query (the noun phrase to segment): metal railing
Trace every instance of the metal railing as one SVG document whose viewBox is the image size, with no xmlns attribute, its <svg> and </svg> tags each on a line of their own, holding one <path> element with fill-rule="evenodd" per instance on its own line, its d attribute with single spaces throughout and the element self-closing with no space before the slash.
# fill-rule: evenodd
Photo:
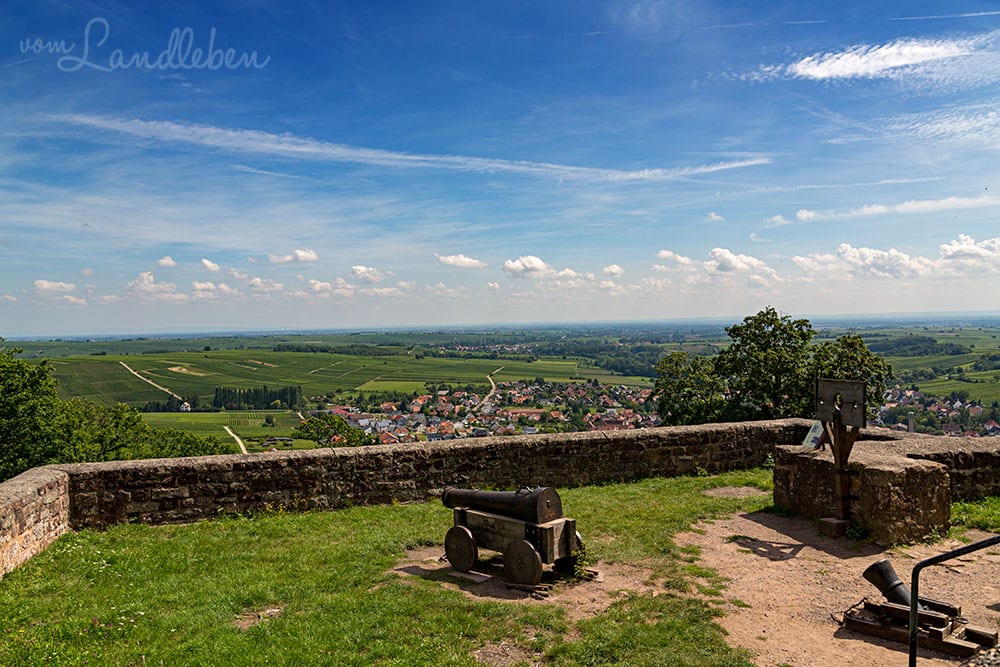
<svg viewBox="0 0 1000 667">
<path fill-rule="evenodd" d="M 913 568 L 911 576 L 911 585 L 910 589 L 911 597 L 909 628 L 909 667 L 916 667 L 917 661 L 918 616 L 919 576 L 922 569 L 993 545 L 1000 544 L 1000 535 L 998 535 L 918 562 Z"/>
</svg>

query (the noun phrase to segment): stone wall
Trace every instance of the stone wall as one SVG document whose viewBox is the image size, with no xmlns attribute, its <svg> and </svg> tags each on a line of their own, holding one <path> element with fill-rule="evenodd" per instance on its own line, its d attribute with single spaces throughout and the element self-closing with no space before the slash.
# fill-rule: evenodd
<svg viewBox="0 0 1000 667">
<path fill-rule="evenodd" d="M 6 574 L 44 549 L 69 529 L 70 503 L 69 474 L 50 467 L 32 469 L 0 484 L 0 576 Z"/>
<path fill-rule="evenodd" d="M 761 465 L 776 444 L 800 441 L 809 425 L 802 420 L 775 421 L 618 431 L 471 439 L 415 444 L 296 451 L 279 453 L 65 465 L 57 467 L 70 476 L 71 526 L 99 528 L 121 522 L 165 523 L 191 521 L 279 506 L 295 509 L 333 509 L 347 506 L 423 500 L 446 486 L 514 489 L 526 485 L 563 486 L 742 469 Z"/>
<path fill-rule="evenodd" d="M 873 537 L 887 543 L 907 543 L 944 533 L 950 526 L 950 504 L 954 501 L 967 501 L 1000 494 L 1000 439 L 940 437 L 882 431 L 864 431 L 853 449 L 849 462 L 852 473 L 852 519 L 857 526 L 870 532 Z M 778 447 L 775 453 L 775 504 L 807 517 L 819 518 L 833 514 L 833 454 L 828 450 L 817 452 L 805 451 L 800 447 Z"/>
<path fill-rule="evenodd" d="M 948 469 L 939 463 L 909 458 L 878 443 L 858 441 L 849 460 L 852 525 L 868 533 L 870 537 L 884 544 L 912 543 L 947 531 L 950 525 L 950 507 L 952 495 Z M 808 518 L 832 517 L 837 506 L 834 488 L 834 461 L 830 451 L 803 451 L 802 446 L 778 446 L 775 451 L 774 490 L 774 504 Z"/>
<path fill-rule="evenodd" d="M 793 419 L 772 421 L 620 431 L 471 439 L 419 444 L 224 456 L 45 466 L 0 483 L 0 576 L 27 560 L 69 529 L 103 528 L 119 522 L 173 523 L 280 507 L 291 509 L 332 509 L 355 505 L 426 500 L 445 487 L 514 488 L 526 485 L 571 486 L 756 467 L 775 454 L 775 502 L 808 517 L 828 516 L 832 505 L 832 459 L 828 452 L 806 453 L 798 446 L 812 422 Z M 894 542 L 910 541 L 947 528 L 950 501 L 1000 494 L 1000 439 L 972 440 L 866 432 L 852 454 L 856 520 L 879 538 Z"/>
</svg>

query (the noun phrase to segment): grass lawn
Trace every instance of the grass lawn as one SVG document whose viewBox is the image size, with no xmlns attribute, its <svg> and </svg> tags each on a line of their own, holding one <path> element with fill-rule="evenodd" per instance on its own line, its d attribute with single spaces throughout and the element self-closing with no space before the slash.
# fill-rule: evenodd
<svg viewBox="0 0 1000 667">
<path fill-rule="evenodd" d="M 488 643 L 506 642 L 535 653 L 552 665 L 751 665 L 746 653 L 729 647 L 714 620 L 716 607 L 686 594 L 711 574 L 694 564 L 696 554 L 677 548 L 671 536 L 699 520 L 737 511 L 760 510 L 771 498 L 716 498 L 700 493 L 710 487 L 750 485 L 770 490 L 771 471 L 757 470 L 716 476 L 645 480 L 633 483 L 567 489 L 561 492 L 565 513 L 575 518 L 588 548 L 588 559 L 640 563 L 653 571 L 662 595 L 626 595 L 603 614 L 571 625 L 562 607 L 552 604 L 523 605 L 469 597 L 418 577 L 402 579 L 390 569 L 408 547 L 441 544 L 452 514 L 438 502 L 299 514 L 271 513 L 177 526 L 118 525 L 104 532 L 84 531 L 67 535 L 0 582 L 0 664 L 111 665 L 371 665 L 476 665 L 471 652 Z M 248 627 L 236 627 L 242 617 L 256 620 Z"/>
</svg>

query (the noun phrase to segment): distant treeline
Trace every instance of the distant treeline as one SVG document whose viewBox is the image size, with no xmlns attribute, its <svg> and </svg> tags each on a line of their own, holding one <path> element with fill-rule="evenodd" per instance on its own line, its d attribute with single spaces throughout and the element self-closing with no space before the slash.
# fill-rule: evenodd
<svg viewBox="0 0 1000 667">
<path fill-rule="evenodd" d="M 224 408 L 228 410 L 268 409 L 278 403 L 283 407 L 290 408 L 304 404 L 301 386 L 288 386 L 276 388 L 270 388 L 265 385 L 260 387 L 247 388 L 225 387 L 216 387 L 212 405 L 216 408 Z"/>
<path fill-rule="evenodd" d="M 908 335 L 910 336 L 888 338 L 884 340 L 872 340 L 867 344 L 870 350 L 880 355 L 889 356 L 912 357 L 942 355 L 957 355 L 966 354 L 971 351 L 969 347 L 953 343 L 939 343 L 934 337 L 919 335 Z"/>
<path fill-rule="evenodd" d="M 150 401 L 144 404 L 140 411 L 144 412 L 180 412 L 183 400 L 171 395 L 164 401 Z M 199 411 L 200 408 L 197 396 L 194 396 L 188 403 L 193 411 Z"/>
<path fill-rule="evenodd" d="M 273 351 L 278 352 L 321 353 L 331 353 L 360 356 L 393 356 L 406 354 L 406 349 L 399 346 L 381 346 L 358 344 L 336 346 L 319 344 L 298 344 L 284 343 L 273 346 Z"/>
<path fill-rule="evenodd" d="M 993 354 L 982 357 L 973 364 L 973 371 L 987 371 L 1000 369 L 1000 354 Z"/>
</svg>

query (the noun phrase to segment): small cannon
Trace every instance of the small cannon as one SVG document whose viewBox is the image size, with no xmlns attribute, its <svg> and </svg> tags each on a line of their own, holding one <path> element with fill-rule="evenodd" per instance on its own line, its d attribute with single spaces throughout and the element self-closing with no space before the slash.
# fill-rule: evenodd
<svg viewBox="0 0 1000 667">
<path fill-rule="evenodd" d="M 503 577 L 509 584 L 535 587 L 540 582 L 543 564 L 553 564 L 555 571 L 572 573 L 583 547 L 574 519 L 562 516 L 561 500 L 554 488 L 538 487 L 509 491 L 484 491 L 469 489 L 446 488 L 441 496 L 444 506 L 454 509 L 454 523 L 445 536 L 446 557 L 457 572 L 469 572 L 479 559 L 479 547 L 503 553 Z"/>
<path fill-rule="evenodd" d="M 881 559 L 871 564 L 862 574 L 863 578 L 873 584 L 886 599 L 883 603 L 866 598 L 844 613 L 842 626 L 850 630 L 902 643 L 911 642 L 910 664 L 915 665 L 916 656 L 914 652 L 916 645 L 957 656 L 970 657 L 979 651 L 997 646 L 999 634 L 995 630 L 970 624 L 962 615 L 962 608 L 951 603 L 917 595 L 915 634 L 911 636 L 910 625 L 913 597 L 911 591 L 899 578 L 889 560 Z"/>
</svg>

